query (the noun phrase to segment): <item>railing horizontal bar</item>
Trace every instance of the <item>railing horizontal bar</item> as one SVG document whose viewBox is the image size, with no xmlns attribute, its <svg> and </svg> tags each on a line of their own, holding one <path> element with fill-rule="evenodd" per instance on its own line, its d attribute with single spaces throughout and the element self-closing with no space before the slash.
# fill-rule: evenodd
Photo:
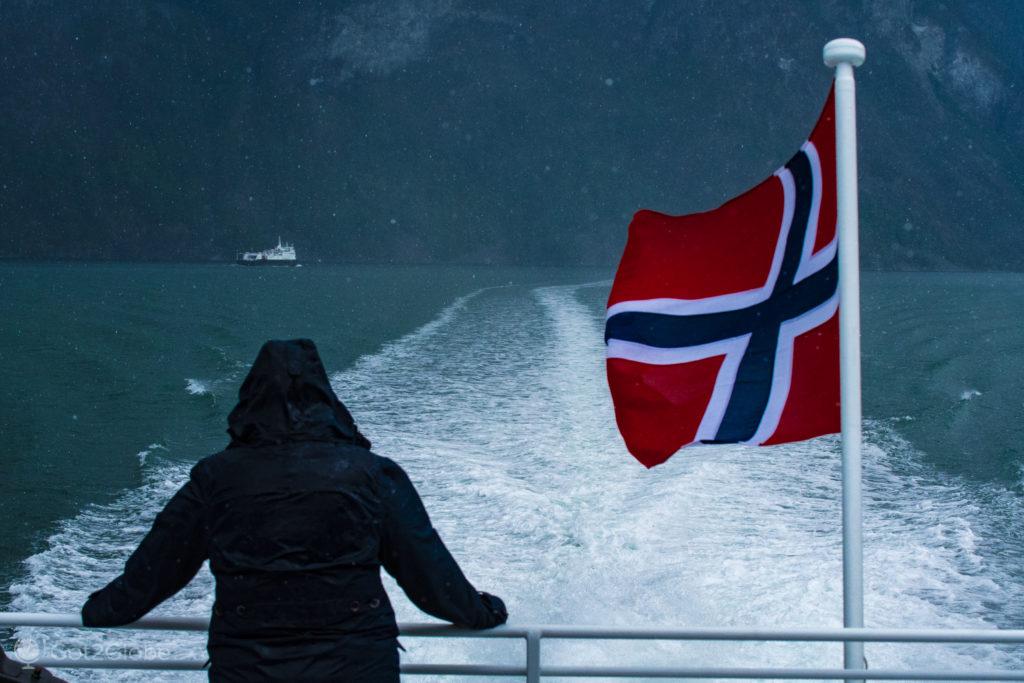
<svg viewBox="0 0 1024 683">
<path fill-rule="evenodd" d="M 851 641 L 882 642 L 981 643 L 1024 644 L 1024 630 L 978 629 L 887 629 L 861 628 L 775 629 L 756 629 L 727 627 L 693 628 L 660 628 L 656 627 L 625 629 L 585 626 L 555 625 L 506 625 L 486 630 L 474 630 L 436 623 L 406 623 L 399 626 L 402 636 L 412 637 L 489 638 L 525 638 L 530 631 L 538 631 L 546 639 L 666 640 L 804 641 L 833 642 Z M 79 614 L 19 613 L 0 613 L 0 626 L 71 627 L 82 627 Z M 206 631 L 210 621 L 205 617 L 173 616 L 148 616 L 121 628 L 159 630 Z"/>
<path fill-rule="evenodd" d="M 504 625 L 489 629 L 479 630 L 461 628 L 447 624 L 429 623 L 403 623 L 399 625 L 400 635 L 409 637 L 477 638 L 522 639 L 528 635 L 530 627 L 522 626 L 512 626 Z"/>
<path fill-rule="evenodd" d="M 54 669 L 155 670 L 203 670 L 207 660 L 201 659 L 76 659 L 40 658 L 31 664 Z M 458 675 L 481 676 L 523 676 L 527 673 L 525 666 L 505 665 L 451 664 L 401 664 L 401 673 L 411 675 Z"/>
<path fill-rule="evenodd" d="M 1024 681 L 1024 671 L 938 671 L 916 670 L 857 670 L 778 668 L 640 668 L 618 667 L 558 667 L 542 667 L 541 675 L 555 677 L 614 678 L 711 678 L 816 680 L 909 680 L 984 681 Z"/>
<path fill-rule="evenodd" d="M 447 624 L 433 623 L 411 623 L 400 625 L 401 634 L 405 636 L 483 638 L 525 638 L 528 631 L 527 627 L 507 626 L 484 630 L 464 629 Z M 29 613 L 0 612 L 0 627 L 9 626 L 79 628 L 84 628 L 78 614 Z M 128 625 L 113 628 L 129 629 L 187 631 L 207 632 L 209 626 L 209 617 L 177 616 L 156 616 L 150 615 Z"/>
<path fill-rule="evenodd" d="M 41 658 L 30 663 L 32 665 L 55 669 L 111 669 L 134 670 L 202 670 L 206 663 L 207 659 L 101 659 L 77 659 Z"/>
<path fill-rule="evenodd" d="M 544 639 L 662 640 L 726 640 L 749 641 L 797 641 L 839 642 L 848 641 L 881 642 L 980 643 L 1024 643 L 1024 630 L 972 629 L 886 629 L 864 628 L 774 629 L 716 628 L 680 628 L 669 629 L 655 628 L 611 629 L 604 627 L 572 626 L 539 626 Z"/>
<path fill-rule="evenodd" d="M 760 678 L 802 680 L 812 679 L 827 680 L 861 679 L 880 680 L 993 681 L 1024 681 L 1024 671 L 989 670 L 984 671 L 873 670 L 854 670 L 790 668 L 710 668 L 694 667 L 678 668 L 656 667 L 604 667 L 548 666 L 541 669 L 541 676 L 560 677 L 610 678 Z M 34 664 L 56 669 L 189 670 L 202 670 L 206 660 L 170 659 L 39 659 Z M 509 666 L 461 664 L 405 664 L 400 667 L 404 675 L 522 676 L 527 672 L 524 666 Z"/>
<path fill-rule="evenodd" d="M 0 626 L 60 627 L 83 628 L 80 614 L 22 613 L 0 612 Z M 194 631 L 207 631 L 209 626 L 209 617 L 173 616 L 147 616 L 122 628 L 153 630 Z"/>
<path fill-rule="evenodd" d="M 402 664 L 400 668 L 403 675 L 458 675 L 481 676 L 526 676 L 526 668 L 522 666 L 483 665 L 407 664 Z"/>
</svg>

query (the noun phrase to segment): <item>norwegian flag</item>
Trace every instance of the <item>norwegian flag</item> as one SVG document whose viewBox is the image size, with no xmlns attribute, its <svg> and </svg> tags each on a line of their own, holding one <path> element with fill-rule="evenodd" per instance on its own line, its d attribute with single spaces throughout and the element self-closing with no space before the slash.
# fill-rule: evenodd
<svg viewBox="0 0 1024 683">
<path fill-rule="evenodd" d="M 759 185 L 712 211 L 676 217 L 645 210 L 636 212 L 608 302 L 606 326 L 607 373 L 619 428 L 629 451 L 648 468 L 663 462 L 684 446 L 700 443 L 739 443 L 768 446 L 840 431 L 836 173 L 834 96 L 832 92 L 809 140 L 788 163 Z"/>
</svg>

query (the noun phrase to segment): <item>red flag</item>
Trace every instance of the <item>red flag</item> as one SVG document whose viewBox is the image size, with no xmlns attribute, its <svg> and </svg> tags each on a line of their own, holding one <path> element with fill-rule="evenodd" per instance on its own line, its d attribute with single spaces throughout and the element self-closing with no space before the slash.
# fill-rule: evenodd
<svg viewBox="0 0 1024 683">
<path fill-rule="evenodd" d="M 764 182 L 712 211 L 676 217 L 645 210 L 636 212 L 608 302 L 606 333 L 608 378 L 618 425 L 629 451 L 648 468 L 663 462 L 684 446 L 699 443 L 781 444 L 840 430 L 834 97 L 831 92 L 814 131 L 797 154 Z"/>
</svg>

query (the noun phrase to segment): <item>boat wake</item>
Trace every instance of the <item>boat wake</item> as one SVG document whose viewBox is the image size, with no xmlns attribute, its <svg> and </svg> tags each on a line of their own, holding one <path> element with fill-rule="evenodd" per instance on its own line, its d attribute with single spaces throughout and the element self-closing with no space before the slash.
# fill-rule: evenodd
<svg viewBox="0 0 1024 683">
<path fill-rule="evenodd" d="M 403 464 L 418 487 L 437 528 L 475 586 L 506 598 L 513 622 L 589 624 L 612 626 L 841 626 L 841 557 L 839 444 L 835 437 L 764 449 L 718 446 L 690 449 L 650 472 L 627 456 L 617 432 L 605 384 L 600 289 L 583 287 L 503 288 L 478 291 L 445 309 L 435 320 L 332 376 L 332 384 L 378 452 Z M 998 539 L 1021 539 L 1021 499 L 1012 492 L 982 489 L 930 470 L 888 421 L 866 424 L 865 479 L 866 619 L 870 627 L 1014 627 L 1024 608 L 1020 550 Z M 17 611 L 75 611 L 88 594 L 113 577 L 160 507 L 187 477 L 188 464 L 161 462 L 145 470 L 145 484 L 106 506 L 93 506 L 63 523 L 44 551 L 26 560 L 24 577 L 12 590 Z M 549 663 L 834 666 L 842 660 L 840 645 L 701 644 L 545 643 L 545 660 Z M 872 667 L 983 668 L 1024 666 L 1021 656 L 995 646 L 867 645 Z M 69 648 L 165 648 L 169 657 L 197 657 L 205 639 L 200 635 L 68 630 L 47 635 Z M 511 662 L 521 657 L 521 643 L 403 640 L 405 662 Z M 162 613 L 207 614 L 213 585 L 206 569 L 190 586 L 159 609 Z M 120 680 L 200 680 L 203 674 L 123 673 Z M 387 580 L 401 621 L 426 621 Z M 112 680 L 111 673 L 74 672 L 74 680 Z"/>
</svg>

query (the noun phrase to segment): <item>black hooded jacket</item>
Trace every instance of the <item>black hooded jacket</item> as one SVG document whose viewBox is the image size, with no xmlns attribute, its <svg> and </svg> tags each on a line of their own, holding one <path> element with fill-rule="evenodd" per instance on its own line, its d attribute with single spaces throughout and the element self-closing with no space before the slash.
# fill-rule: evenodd
<svg viewBox="0 0 1024 683">
<path fill-rule="evenodd" d="M 314 344 L 310 340 L 267 341 L 239 391 L 239 402 L 229 416 L 229 448 L 195 464 L 190 479 L 155 518 L 153 527 L 127 561 L 123 574 L 88 599 L 81 612 L 85 626 L 116 626 L 135 621 L 186 585 L 207 558 L 216 581 L 216 600 L 210 630 L 211 680 L 357 680 L 345 662 L 354 658 L 366 662 L 375 651 L 394 660 L 397 630 L 393 610 L 382 586 L 379 569 L 383 565 L 420 609 L 438 618 L 469 628 L 488 628 L 504 622 L 507 616 L 500 599 L 474 590 L 436 533 L 409 478 L 398 464 L 369 452 L 370 445 L 332 390 Z"/>
</svg>

